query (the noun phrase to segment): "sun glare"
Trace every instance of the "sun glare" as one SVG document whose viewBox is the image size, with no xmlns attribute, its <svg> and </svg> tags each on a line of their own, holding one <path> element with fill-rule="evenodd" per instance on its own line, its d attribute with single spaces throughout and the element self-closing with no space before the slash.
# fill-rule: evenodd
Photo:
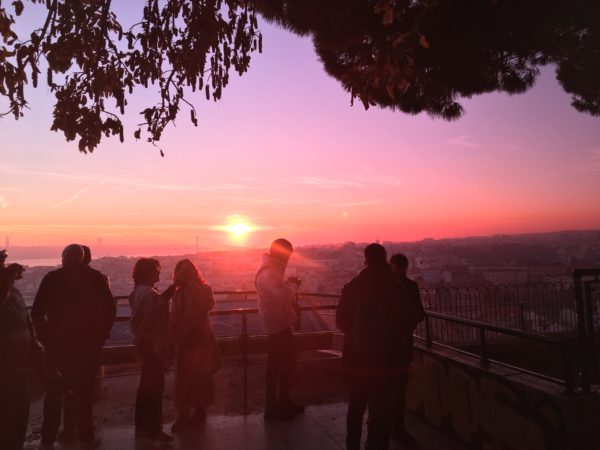
<svg viewBox="0 0 600 450">
<path fill-rule="evenodd" d="M 229 233 L 231 238 L 238 240 L 241 239 L 250 232 L 254 231 L 254 227 L 246 223 L 236 223 L 234 224 L 226 225 L 224 230 Z"/>
<path fill-rule="evenodd" d="M 240 215 L 234 215 L 227 217 L 225 224 L 214 228 L 227 234 L 230 240 L 240 244 L 244 242 L 248 235 L 258 230 L 259 228 L 251 223 L 251 221 L 245 217 Z"/>
</svg>

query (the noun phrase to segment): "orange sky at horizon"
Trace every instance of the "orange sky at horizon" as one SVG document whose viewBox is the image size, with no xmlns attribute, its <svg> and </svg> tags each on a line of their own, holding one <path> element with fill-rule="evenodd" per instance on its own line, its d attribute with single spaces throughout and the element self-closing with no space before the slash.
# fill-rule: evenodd
<svg viewBox="0 0 600 450">
<path fill-rule="evenodd" d="M 309 40 L 261 22 L 265 37 L 264 54 L 255 56 L 248 75 L 233 79 L 219 103 L 208 103 L 197 97 L 199 128 L 190 125 L 184 110 L 176 127 L 168 127 L 161 144 L 166 156 L 162 159 L 154 147 L 131 136 L 148 93 L 138 92 L 127 107 L 125 144 L 113 139 L 104 141 L 92 155 L 79 154 L 74 143 L 66 143 L 63 136 L 49 131 L 51 98 L 44 88 L 29 91 L 31 110 L 19 122 L 7 117 L 0 120 L 3 146 L 0 155 L 0 239 L 9 238 L 12 246 L 61 246 L 69 242 L 95 243 L 100 238 L 105 246 L 195 245 L 197 238 L 201 248 L 223 248 L 233 246 L 265 247 L 273 238 L 286 237 L 297 245 L 381 240 L 410 241 L 431 237 L 436 238 L 600 228 L 600 119 L 576 112 L 554 78 L 553 68 L 544 68 L 535 87 L 526 94 L 512 97 L 495 93 L 463 101 L 467 115 L 454 123 L 373 108 L 351 107 L 349 95 L 323 71 Z"/>
</svg>

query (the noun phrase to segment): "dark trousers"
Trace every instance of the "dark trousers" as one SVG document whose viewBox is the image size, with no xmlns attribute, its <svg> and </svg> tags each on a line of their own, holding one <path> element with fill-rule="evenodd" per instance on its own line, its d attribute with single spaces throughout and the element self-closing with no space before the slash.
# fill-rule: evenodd
<svg viewBox="0 0 600 450">
<path fill-rule="evenodd" d="M 135 427 L 136 431 L 152 434 L 162 430 L 163 396 L 165 385 L 165 364 L 164 359 L 155 354 L 153 350 L 144 346 L 138 346 L 142 361 L 141 376 L 136 398 L 135 411 Z"/>
<path fill-rule="evenodd" d="M 22 450 L 25 440 L 28 423 L 30 403 L 30 398 L 28 382 L 23 380 L 15 379 L 11 377 L 11 381 L 7 382 L 3 379 L 0 382 L 0 449 L 5 450 Z"/>
<path fill-rule="evenodd" d="M 406 370 L 396 378 L 396 389 L 393 408 L 393 422 L 392 429 L 393 433 L 400 434 L 406 431 L 405 424 L 405 418 L 406 398 L 408 378 L 408 367 Z"/>
<path fill-rule="evenodd" d="M 294 348 L 291 327 L 281 332 L 269 335 L 268 352 L 268 357 L 266 371 L 266 410 L 271 411 L 283 404 L 290 401 L 290 382 L 291 376 L 296 359 L 296 352 Z"/>
<path fill-rule="evenodd" d="M 64 404 L 65 411 L 64 430 L 67 434 L 76 433 L 82 439 L 87 440 L 93 438 L 93 394 L 98 362 L 98 350 L 93 350 L 88 353 L 69 357 L 51 358 L 62 377 L 61 383 L 54 383 L 48 386 L 43 409 L 43 420 L 41 434 L 43 443 L 52 444 L 56 440 Z"/>
<path fill-rule="evenodd" d="M 347 450 L 360 450 L 363 416 L 368 407 L 367 437 L 366 450 L 387 450 L 390 438 L 393 412 L 394 395 L 394 379 L 390 376 L 363 376 L 352 379 L 350 386 L 350 398 L 347 415 L 347 435 L 346 440 Z"/>
</svg>

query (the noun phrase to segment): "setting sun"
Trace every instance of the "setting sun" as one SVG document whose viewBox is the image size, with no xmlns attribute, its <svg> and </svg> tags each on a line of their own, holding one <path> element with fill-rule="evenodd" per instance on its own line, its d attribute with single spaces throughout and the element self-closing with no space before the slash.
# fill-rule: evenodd
<svg viewBox="0 0 600 450">
<path fill-rule="evenodd" d="M 240 239 L 244 237 L 248 233 L 252 232 L 255 228 L 250 225 L 246 223 L 237 223 L 225 226 L 225 231 L 227 231 L 233 239 Z"/>
<path fill-rule="evenodd" d="M 213 229 L 227 233 L 230 240 L 239 243 L 243 243 L 248 235 L 260 229 L 261 228 L 251 223 L 249 219 L 240 215 L 234 214 L 226 218 L 225 224 L 214 227 Z"/>
</svg>

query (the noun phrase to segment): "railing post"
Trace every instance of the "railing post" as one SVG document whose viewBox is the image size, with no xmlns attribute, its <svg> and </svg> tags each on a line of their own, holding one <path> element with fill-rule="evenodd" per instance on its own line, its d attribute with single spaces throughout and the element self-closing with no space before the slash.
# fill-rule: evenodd
<svg viewBox="0 0 600 450">
<path fill-rule="evenodd" d="M 485 327 L 483 326 L 479 326 L 481 350 L 480 363 L 482 367 L 487 368 L 489 367 L 489 359 L 487 353 L 487 347 L 485 333 Z"/>
<path fill-rule="evenodd" d="M 244 415 L 248 415 L 248 407 L 247 403 L 248 399 L 248 346 L 247 319 L 247 298 L 248 294 L 246 292 L 244 295 L 244 307 L 242 310 L 242 342 L 243 370 L 243 387 L 244 405 L 243 409 L 244 411 Z"/>
<path fill-rule="evenodd" d="M 569 344 L 568 343 L 562 346 L 564 370 L 565 390 L 565 394 L 570 396 L 574 396 L 573 376 L 573 372 L 572 361 Z"/>
<path fill-rule="evenodd" d="M 430 317 L 427 313 L 425 316 L 425 340 L 426 348 L 431 348 L 432 346 L 432 340 L 430 326 Z"/>
</svg>

